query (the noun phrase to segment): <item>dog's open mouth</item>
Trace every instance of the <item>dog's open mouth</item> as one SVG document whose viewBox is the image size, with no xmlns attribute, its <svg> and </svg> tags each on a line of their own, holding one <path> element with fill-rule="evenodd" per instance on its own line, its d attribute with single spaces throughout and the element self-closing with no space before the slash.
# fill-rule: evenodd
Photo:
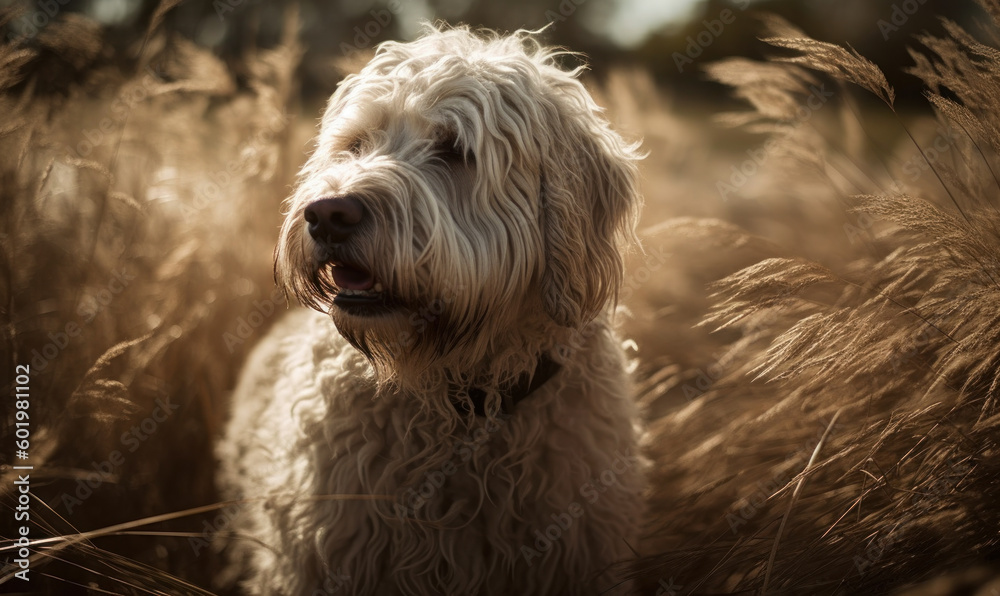
<svg viewBox="0 0 1000 596">
<path fill-rule="evenodd" d="M 329 263 L 330 274 L 337 288 L 337 292 L 334 297 L 333 304 L 352 314 L 361 315 L 373 315 L 388 311 L 391 307 L 391 301 L 381 282 L 376 279 L 372 272 L 357 266 L 337 263 Z"/>
</svg>

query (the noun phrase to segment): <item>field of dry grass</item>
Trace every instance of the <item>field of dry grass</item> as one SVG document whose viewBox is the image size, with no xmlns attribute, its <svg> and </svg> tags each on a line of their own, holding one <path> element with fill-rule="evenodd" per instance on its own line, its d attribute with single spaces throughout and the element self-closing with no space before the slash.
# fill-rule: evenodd
<svg viewBox="0 0 1000 596">
<path fill-rule="evenodd" d="M 719 116 L 676 110 L 643 72 L 595 73 L 589 82 L 621 131 L 645 139 L 643 252 L 633 254 L 623 293 L 624 335 L 634 341 L 638 384 L 649 427 L 647 453 L 652 463 L 647 533 L 634 569 L 648 593 L 886 593 L 952 573 L 988 595 L 1000 537 L 998 425 L 1000 262 L 1000 181 L 1000 53 L 953 30 L 951 40 L 924 39 L 917 74 L 927 82 L 937 118 L 897 114 L 874 66 L 841 50 L 805 41 L 786 23 L 773 21 L 770 31 L 803 58 L 767 65 L 731 61 L 711 67 L 711 75 L 733 86 L 757 111 Z M 218 503 L 211 448 L 243 357 L 287 306 L 271 282 L 271 255 L 283 200 L 308 149 L 316 114 L 301 108 L 293 72 L 302 52 L 291 29 L 280 44 L 229 66 L 189 42 L 162 34 L 155 14 L 143 46 L 112 62 L 99 28 L 79 17 L 64 16 L 29 44 L 8 43 L 0 49 L 0 272 L 4 401 L 0 443 L 1 584 L 21 593 L 228 594 L 215 538 L 225 534 L 235 504 Z M 31 589 L 16 579 L 14 516 L 20 503 L 17 465 L 30 464 Z M 13 408 L 18 366 L 29 366 L 28 405 Z M 28 460 L 14 459 L 18 420 L 30 428 Z M 859 107 L 865 94 L 884 98 L 881 108 Z M 1000 4 L 983 3 L 997 17 Z"/>
</svg>

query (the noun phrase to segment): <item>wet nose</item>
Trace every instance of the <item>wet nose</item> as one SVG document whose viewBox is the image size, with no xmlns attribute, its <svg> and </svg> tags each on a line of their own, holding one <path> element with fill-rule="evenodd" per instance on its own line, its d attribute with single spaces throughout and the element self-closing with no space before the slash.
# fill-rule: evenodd
<svg viewBox="0 0 1000 596">
<path fill-rule="evenodd" d="M 365 214 L 365 210 L 361 202 L 356 197 L 348 195 L 339 197 L 321 199 L 310 204 L 304 211 L 304 216 L 308 226 L 309 233 L 316 241 L 335 244 L 346 242 L 363 221 Z"/>
</svg>

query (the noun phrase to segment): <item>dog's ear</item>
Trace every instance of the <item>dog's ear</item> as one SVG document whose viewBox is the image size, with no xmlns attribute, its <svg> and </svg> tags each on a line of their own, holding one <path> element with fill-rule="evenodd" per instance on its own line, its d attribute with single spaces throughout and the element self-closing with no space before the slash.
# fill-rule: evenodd
<svg viewBox="0 0 1000 596">
<path fill-rule="evenodd" d="M 541 223 L 546 253 L 541 285 L 544 308 L 554 321 L 563 326 L 578 327 L 590 321 L 610 302 L 615 301 L 623 278 L 623 252 L 627 244 L 635 241 L 635 227 L 641 200 L 638 188 L 637 147 L 627 143 L 614 131 L 582 85 L 575 79 L 563 79 L 553 95 L 551 120 L 545 128 L 551 136 L 541 140 Z"/>
</svg>

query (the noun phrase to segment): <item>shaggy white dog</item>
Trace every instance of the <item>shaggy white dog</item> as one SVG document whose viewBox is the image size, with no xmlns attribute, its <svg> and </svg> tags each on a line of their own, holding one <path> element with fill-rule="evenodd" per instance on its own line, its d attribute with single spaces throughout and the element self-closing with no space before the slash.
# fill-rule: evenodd
<svg viewBox="0 0 1000 596">
<path fill-rule="evenodd" d="M 364 70 L 343 80 L 324 113 L 315 151 L 301 172 L 276 249 L 277 282 L 320 313 L 303 310 L 284 318 L 253 353 L 234 396 L 232 419 L 219 449 L 222 485 L 230 497 L 248 499 L 236 520 L 235 559 L 252 594 L 595 594 L 615 587 L 615 564 L 629 559 L 640 510 L 641 474 L 636 445 L 636 415 L 621 345 L 608 323 L 623 273 L 622 250 L 632 238 L 638 209 L 636 150 L 613 131 L 573 72 L 558 68 L 559 52 L 540 46 L 527 31 L 503 36 L 459 29 L 432 29 L 413 43 L 384 43 Z"/>
</svg>

